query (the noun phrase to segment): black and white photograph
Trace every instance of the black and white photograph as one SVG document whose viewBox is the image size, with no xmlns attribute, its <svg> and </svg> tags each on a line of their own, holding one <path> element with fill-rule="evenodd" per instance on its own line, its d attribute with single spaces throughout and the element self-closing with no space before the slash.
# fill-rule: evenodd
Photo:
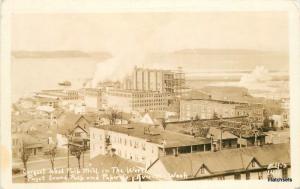
<svg viewBox="0 0 300 189">
<path fill-rule="evenodd" d="M 217 182 L 238 181 L 279 182 L 290 183 L 298 176 L 292 174 L 291 132 L 295 126 L 291 120 L 291 75 L 290 12 L 284 11 L 174 11 L 72 12 L 22 12 L 10 14 L 10 69 L 9 134 L 11 166 L 8 170 L 13 184 L 58 183 L 146 182 L 167 181 L 185 181 L 189 182 L 210 180 Z"/>
</svg>

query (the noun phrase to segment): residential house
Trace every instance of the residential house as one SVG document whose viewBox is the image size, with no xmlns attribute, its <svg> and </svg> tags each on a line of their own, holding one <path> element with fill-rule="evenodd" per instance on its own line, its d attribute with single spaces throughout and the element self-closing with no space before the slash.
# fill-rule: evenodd
<svg viewBox="0 0 300 189">
<path fill-rule="evenodd" d="M 216 127 L 209 127 L 206 137 L 207 138 L 211 138 L 212 142 L 212 150 L 215 151 L 223 149 L 236 148 L 237 146 L 237 138 L 239 138 L 228 131 L 225 130 L 225 131 Z M 221 147 L 221 143 L 222 141 L 222 145 Z"/>
<path fill-rule="evenodd" d="M 13 133 L 12 136 L 12 153 L 13 157 L 18 158 L 20 158 L 22 154 L 24 151 L 25 150 L 27 154 L 31 155 L 29 156 L 35 156 L 44 154 L 42 150 L 44 146 L 43 141 L 37 138 L 32 135 L 25 133 Z"/>
<path fill-rule="evenodd" d="M 90 146 L 89 141 L 89 129 L 85 128 L 83 128 L 79 125 L 77 125 L 70 133 L 69 137 L 70 141 L 78 144 L 81 145 L 87 149 L 89 149 Z"/>
<path fill-rule="evenodd" d="M 291 177 L 290 148 L 289 144 L 278 144 L 276 145 L 268 145 L 261 147 L 257 147 L 242 148 L 212 152 L 180 154 L 177 156 L 162 156 L 153 164 L 146 171 L 156 179 L 161 180 L 251 180 L 249 179 L 265 180 L 272 177 L 275 178 L 287 178 Z"/>
</svg>

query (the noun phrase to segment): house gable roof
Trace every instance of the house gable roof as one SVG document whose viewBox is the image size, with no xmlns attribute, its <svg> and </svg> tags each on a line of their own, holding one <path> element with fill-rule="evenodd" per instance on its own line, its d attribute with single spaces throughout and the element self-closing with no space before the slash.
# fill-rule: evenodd
<svg viewBox="0 0 300 189">
<path fill-rule="evenodd" d="M 78 128 L 82 130 L 83 131 L 88 134 L 89 132 L 89 130 L 87 129 L 82 128 L 80 125 L 76 125 L 78 126 L 75 126 L 73 130 L 72 129 L 71 133 L 74 133 L 75 129 Z"/>
<path fill-rule="evenodd" d="M 185 172 L 190 178 L 194 178 L 197 176 L 197 172 L 204 164 L 211 174 L 224 174 L 239 171 L 244 171 L 248 169 L 251 162 L 255 161 L 260 167 L 267 167 L 270 163 L 279 162 L 289 164 L 290 162 L 289 148 L 289 144 L 275 144 L 271 145 L 267 145 L 262 147 L 252 147 L 237 149 L 228 150 L 224 150 L 216 152 L 201 152 L 185 154 L 180 154 L 176 157 L 177 156 L 164 156 L 159 159 L 170 174 L 175 173 L 181 173 Z"/>
<path fill-rule="evenodd" d="M 221 130 L 218 128 L 214 127 L 210 127 L 206 137 L 209 138 L 212 133 L 214 139 L 216 139 L 220 140 L 221 138 Z M 238 137 L 234 135 L 227 131 L 223 131 L 222 134 L 222 139 L 234 139 L 238 138 Z"/>
</svg>

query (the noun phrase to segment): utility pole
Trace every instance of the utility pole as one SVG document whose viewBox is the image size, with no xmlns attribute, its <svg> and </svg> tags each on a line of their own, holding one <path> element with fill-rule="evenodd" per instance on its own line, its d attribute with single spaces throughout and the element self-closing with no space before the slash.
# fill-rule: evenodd
<svg viewBox="0 0 300 189">
<path fill-rule="evenodd" d="M 241 143 L 242 135 L 241 131 L 242 132 L 240 127 L 239 139 L 240 139 L 239 147 L 241 148 Z"/>
<path fill-rule="evenodd" d="M 222 139 L 223 127 L 221 127 L 220 130 L 221 134 L 220 132 L 220 152 L 222 149 Z"/>
<path fill-rule="evenodd" d="M 67 175 L 69 179 L 70 177 L 70 170 L 69 172 L 70 166 L 70 156 L 69 158 L 70 154 L 70 140 L 72 140 L 72 136 L 71 138 L 68 134 L 67 137 L 68 135 L 68 157 L 67 155 L 68 164 Z"/>
<path fill-rule="evenodd" d="M 220 152 L 222 149 L 222 140 L 223 128 L 225 127 L 222 126 L 223 122 L 222 117 L 219 123 L 220 131 L 221 132 L 220 135 Z"/>
<path fill-rule="evenodd" d="M 258 131 L 257 130 L 253 131 L 255 132 L 254 135 L 255 133 L 255 138 L 254 145 L 257 146 L 257 135 Z"/>
<path fill-rule="evenodd" d="M 70 166 L 69 163 L 70 147 L 69 138 L 68 140 L 68 159 L 67 157 L 68 163 L 68 169 L 67 170 L 68 178 L 70 178 L 69 167 Z"/>
<path fill-rule="evenodd" d="M 82 168 L 84 168 L 84 156 L 85 146 L 84 148 L 85 145 L 84 143 L 83 149 L 83 153 L 82 151 L 83 156 L 82 160 L 83 158 Z"/>
<path fill-rule="evenodd" d="M 213 136 L 215 135 L 211 134 L 210 136 L 211 140 L 211 151 L 213 151 Z"/>
<path fill-rule="evenodd" d="M 84 153 L 86 149 L 87 138 L 86 140 L 84 137 L 83 142 L 83 159 L 82 157 L 83 161 L 82 166 L 84 169 Z"/>
</svg>

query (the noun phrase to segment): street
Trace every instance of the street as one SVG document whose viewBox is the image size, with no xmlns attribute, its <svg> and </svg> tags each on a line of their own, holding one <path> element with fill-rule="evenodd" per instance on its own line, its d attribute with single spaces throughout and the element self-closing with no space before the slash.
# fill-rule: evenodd
<svg viewBox="0 0 300 189">
<path fill-rule="evenodd" d="M 28 174 L 37 172 L 37 173 L 42 170 L 47 170 L 51 169 L 51 164 L 49 159 L 43 159 L 41 160 L 37 160 L 28 162 L 27 164 L 28 170 Z M 66 157 L 59 157 L 55 159 L 54 167 L 57 169 L 58 168 L 67 168 L 68 166 L 68 158 Z M 24 174 L 20 173 L 22 174 L 13 175 L 13 182 L 18 183 L 26 182 L 25 181 Z M 78 161 L 76 157 L 74 156 L 70 156 L 69 162 L 70 166 L 70 168 L 77 168 L 78 166 Z M 84 167 L 87 167 L 89 164 L 89 153 L 86 153 L 84 156 Z M 23 168 L 23 163 L 21 162 L 16 162 L 18 163 L 13 163 L 13 167 Z M 81 156 L 80 162 L 81 169 L 83 166 L 83 156 Z"/>
</svg>

